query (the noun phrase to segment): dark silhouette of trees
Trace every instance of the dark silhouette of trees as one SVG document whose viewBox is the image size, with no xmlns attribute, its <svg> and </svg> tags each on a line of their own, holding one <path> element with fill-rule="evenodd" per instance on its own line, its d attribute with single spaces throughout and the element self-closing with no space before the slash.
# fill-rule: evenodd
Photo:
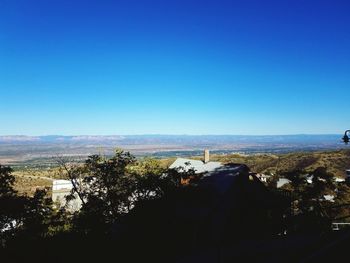
<svg viewBox="0 0 350 263">
<path fill-rule="evenodd" d="M 163 262 L 175 261 L 180 256 L 202 248 L 210 248 L 224 244 L 231 244 L 245 238 L 263 238 L 274 237 L 292 228 L 295 232 L 304 233 L 313 230 L 324 230 L 329 224 L 328 219 L 336 216 L 336 211 L 329 212 L 326 205 L 330 203 L 324 200 L 324 195 L 335 195 L 335 205 L 349 201 L 350 188 L 345 184 L 335 185 L 333 175 L 323 168 L 319 168 L 309 174 L 301 170 L 282 174 L 291 181 L 289 188 L 295 197 L 297 214 L 291 224 L 285 217 L 290 209 L 290 196 L 284 196 L 271 191 L 279 176 L 274 177 L 269 189 L 249 172 L 249 167 L 241 165 L 238 173 L 234 176 L 221 170 L 203 178 L 187 167 L 176 169 L 165 169 L 156 160 L 148 159 L 138 160 L 128 152 L 117 150 L 111 158 L 93 154 L 83 163 L 74 164 L 61 161 L 61 167 L 73 185 L 72 193 L 67 197 L 68 204 L 75 199 L 81 199 L 81 208 L 77 211 L 69 211 L 68 206 L 56 209 L 45 190 L 37 190 L 33 196 L 20 196 L 13 187 L 15 180 L 11 168 L 0 166 L 0 223 L 1 245 L 6 248 L 10 255 L 19 261 L 29 258 L 35 258 L 39 250 L 48 255 L 56 255 L 56 262 L 107 261 L 111 255 L 121 262 L 147 260 Z M 28 255 L 14 254 L 13 250 L 26 246 Z M 64 256 L 55 252 L 55 248 L 64 248 Z M 232 163 L 231 172 L 240 166 Z M 306 181 L 313 175 L 311 184 Z M 289 223 L 292 227 L 283 225 Z"/>
<path fill-rule="evenodd" d="M 53 210 L 51 198 L 47 197 L 47 191 L 44 189 L 36 190 L 33 197 L 26 196 L 26 195 L 20 197 L 14 189 L 15 178 L 12 174 L 12 169 L 8 167 L 0 166 L 0 226 L 1 242 L 3 246 L 7 241 L 16 236 L 27 236 L 31 239 L 41 238 L 49 233 L 49 229 L 50 221 Z"/>
<path fill-rule="evenodd" d="M 19 218 L 21 211 L 20 212 L 21 207 L 18 207 L 19 204 L 16 198 L 16 192 L 13 187 L 15 180 L 14 176 L 12 174 L 12 169 L 8 167 L 0 166 L 0 232 L 1 244 L 4 245 L 5 241 L 12 235 L 16 227 L 16 219 Z"/>
<path fill-rule="evenodd" d="M 300 232 L 315 231 L 329 231 L 331 228 L 330 223 L 338 218 L 346 218 L 344 215 L 350 216 L 350 189 L 345 182 L 336 182 L 333 174 L 328 171 L 325 167 L 317 167 L 314 171 L 310 172 L 299 170 L 288 172 L 281 175 L 290 180 L 290 185 L 286 187 L 292 191 L 294 198 L 294 208 L 296 215 L 294 219 L 295 226 Z"/>
<path fill-rule="evenodd" d="M 111 227 L 134 208 L 138 202 L 143 202 L 158 199 L 181 185 L 181 179 L 188 178 L 194 174 L 192 170 L 182 173 L 175 170 L 165 171 L 156 161 L 149 159 L 137 161 L 135 157 L 128 152 L 120 150 L 116 150 L 115 155 L 110 158 L 97 155 L 90 156 L 83 165 L 68 166 L 67 164 L 63 164 L 66 171 L 73 185 L 72 194 L 66 198 L 70 201 L 76 198 L 80 198 L 82 202 L 81 209 L 74 214 L 73 219 L 73 227 L 75 231 L 84 233 L 95 232 L 105 233 L 109 231 Z"/>
</svg>

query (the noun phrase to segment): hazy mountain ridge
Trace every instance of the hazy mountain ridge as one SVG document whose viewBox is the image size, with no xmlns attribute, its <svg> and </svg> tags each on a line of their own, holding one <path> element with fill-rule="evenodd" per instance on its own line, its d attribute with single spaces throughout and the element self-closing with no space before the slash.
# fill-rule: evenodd
<svg viewBox="0 0 350 263">
<path fill-rule="evenodd" d="M 151 156 L 159 158 L 179 156 L 185 156 L 198 155 L 202 153 L 203 149 L 210 149 L 211 152 L 217 154 L 228 154 L 238 152 L 249 154 L 256 153 L 283 153 L 301 151 L 336 150 L 346 147 L 341 141 L 341 135 L 269 135 L 257 136 L 253 135 L 249 136 L 241 135 L 123 135 L 95 136 L 86 135 L 78 136 L 68 136 L 50 135 L 48 136 L 0 136 L 0 163 L 5 164 L 20 164 L 33 162 L 31 160 L 50 158 L 54 156 L 68 156 L 76 158 L 82 158 L 94 154 L 100 154 L 112 155 L 116 148 L 121 148 L 130 152 L 138 156 Z"/>
<path fill-rule="evenodd" d="M 308 144 L 312 143 L 333 144 L 341 143 L 340 142 L 341 135 L 336 134 L 322 135 L 313 135 L 302 134 L 298 135 L 90 135 L 68 136 L 53 135 L 41 136 L 30 136 L 18 135 L 0 136 L 0 144 L 25 144 L 29 143 L 48 144 L 62 143 L 83 144 L 88 144 L 95 143 L 108 145 L 117 143 L 122 145 L 135 144 L 185 144 L 190 143 L 191 145 L 196 144 L 219 144 L 242 143 L 256 144 L 257 143 L 287 143 Z"/>
</svg>

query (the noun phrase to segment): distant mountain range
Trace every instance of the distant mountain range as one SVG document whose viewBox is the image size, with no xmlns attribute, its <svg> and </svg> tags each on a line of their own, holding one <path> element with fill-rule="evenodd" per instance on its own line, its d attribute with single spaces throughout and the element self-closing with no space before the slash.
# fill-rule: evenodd
<svg viewBox="0 0 350 263">
<path fill-rule="evenodd" d="M 175 145 L 179 144 L 184 145 L 216 145 L 233 144 L 237 143 L 242 144 L 324 144 L 330 144 L 335 145 L 341 143 L 341 134 L 313 135 L 301 134 L 299 135 L 217 135 L 118 135 L 100 136 L 92 135 L 70 136 L 51 135 L 43 136 L 20 136 L 16 135 L 4 136 L 0 136 L 0 144 L 68 144 L 76 144 L 83 145 L 87 144 L 110 145 L 118 144 L 119 145 L 142 145 L 153 144 L 162 145 L 166 144 Z"/>
<path fill-rule="evenodd" d="M 337 134 L 330 134 L 314 135 L 300 134 L 298 135 L 112 135 L 104 136 L 92 135 L 70 136 L 51 135 L 43 136 L 0 136 L 0 144 L 13 144 L 17 145 L 22 144 L 62 144 L 85 145 L 103 145 L 108 146 L 117 144 L 122 145 L 184 145 L 188 146 L 205 145 L 221 145 L 242 144 L 246 145 L 259 144 L 297 144 L 308 145 L 312 144 L 333 145 L 337 145 L 341 143 L 341 135 Z"/>
<path fill-rule="evenodd" d="M 79 136 L 63 136 L 57 135 L 35 136 L 15 135 L 11 135 L 9 136 L 0 136 L 0 143 L 31 143 L 35 142 L 40 143 L 57 143 L 68 142 L 66 143 L 73 142 L 71 143 L 78 142 L 89 142 L 94 141 L 92 142 L 103 141 L 115 141 L 123 139 L 123 137 L 121 136 L 91 136 L 87 135 Z"/>
<path fill-rule="evenodd" d="M 0 163 L 4 164 L 19 165 L 32 165 L 34 162 L 41 166 L 45 158 L 52 159 L 53 156 L 68 156 L 76 158 L 82 158 L 89 155 L 96 154 L 112 155 L 117 147 L 129 151 L 137 156 L 151 156 L 159 158 L 181 156 L 189 156 L 200 155 L 204 149 L 210 149 L 211 153 L 216 154 L 245 153 L 243 154 L 266 153 L 282 153 L 306 151 L 334 150 L 350 147 L 343 144 L 341 140 L 342 135 L 330 134 L 328 135 L 268 135 L 258 136 L 254 135 L 250 136 L 242 135 L 121 135 L 99 136 L 81 135 L 83 136 L 61 136 L 57 135 L 41 136 L 0 136 Z"/>
</svg>

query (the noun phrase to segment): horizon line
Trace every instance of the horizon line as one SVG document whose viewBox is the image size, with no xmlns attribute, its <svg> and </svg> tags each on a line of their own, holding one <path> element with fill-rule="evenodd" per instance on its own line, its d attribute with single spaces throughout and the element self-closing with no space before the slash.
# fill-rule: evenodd
<svg viewBox="0 0 350 263">
<path fill-rule="evenodd" d="M 48 134 L 36 135 L 14 134 L 7 134 L 1 135 L 0 133 L 0 137 L 47 137 L 51 136 L 68 137 L 89 136 L 100 137 L 123 136 L 315 136 L 336 135 L 340 135 L 344 132 L 340 133 L 306 133 L 284 134 L 167 134 L 157 133 L 123 134 L 78 134 L 74 135 L 70 134 L 65 135 L 61 134 Z"/>
</svg>

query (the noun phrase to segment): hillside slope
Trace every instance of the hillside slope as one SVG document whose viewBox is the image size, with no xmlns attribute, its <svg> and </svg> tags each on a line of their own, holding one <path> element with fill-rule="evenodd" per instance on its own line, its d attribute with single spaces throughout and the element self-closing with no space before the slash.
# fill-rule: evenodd
<svg viewBox="0 0 350 263">
<path fill-rule="evenodd" d="M 318 167 L 326 167 L 330 172 L 339 177 L 345 177 L 345 169 L 350 169 L 350 150 L 339 150 L 335 151 L 309 152 L 300 152 L 285 154 L 268 154 L 246 155 L 240 155 L 236 154 L 230 155 L 220 155 L 212 156 L 212 160 L 220 161 L 226 163 L 230 162 L 243 163 L 249 166 L 252 171 L 260 173 L 272 173 L 289 171 L 299 169 L 309 171 L 311 171 Z"/>
</svg>

